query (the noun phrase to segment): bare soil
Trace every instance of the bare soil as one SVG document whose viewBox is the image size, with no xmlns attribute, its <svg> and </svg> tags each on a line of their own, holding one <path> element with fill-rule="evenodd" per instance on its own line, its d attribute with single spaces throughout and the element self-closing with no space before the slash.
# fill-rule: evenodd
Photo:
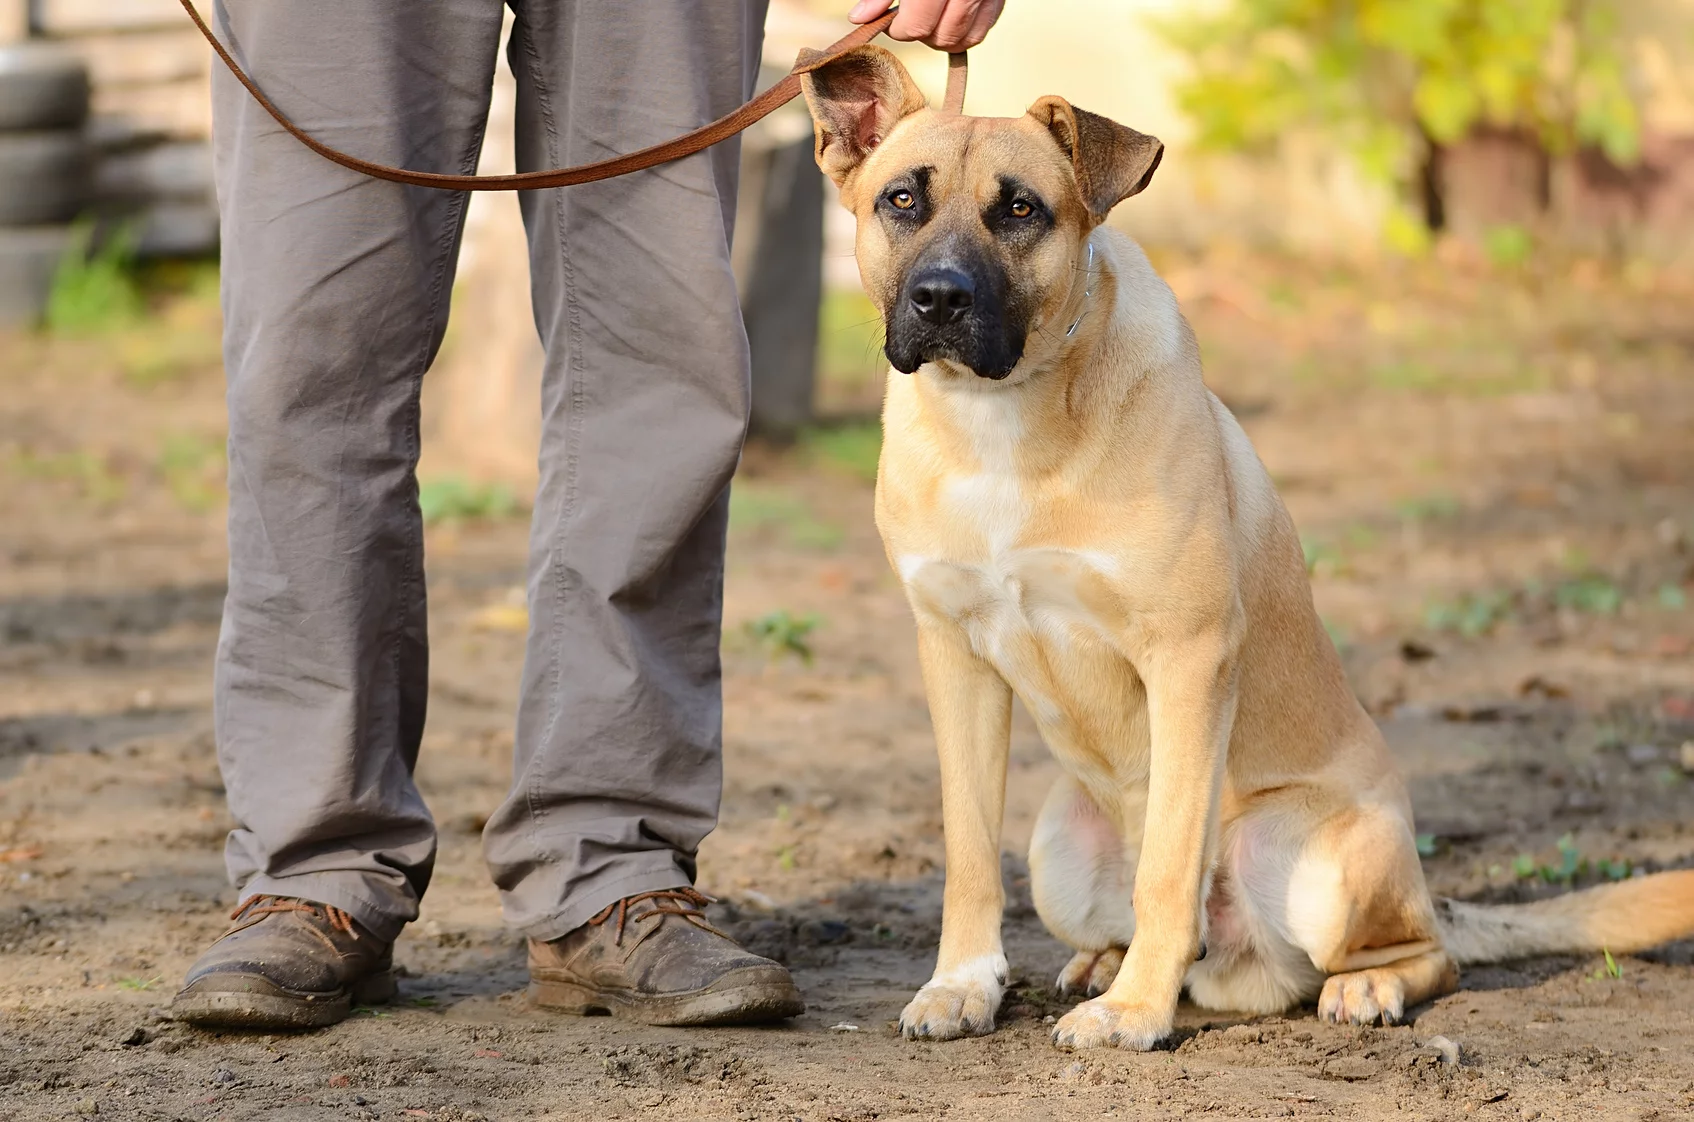
<svg viewBox="0 0 1694 1122">
<path fill-rule="evenodd" d="M 1390 1029 L 1324 1026 L 1306 1009 L 1257 1020 L 1184 1009 L 1169 1047 L 1149 1054 L 1059 1052 L 1046 1023 L 1066 1007 L 1050 986 L 1066 954 L 1033 916 L 1021 853 L 1053 767 L 1027 719 L 1016 727 L 1005 861 L 1013 987 L 993 1036 L 945 1044 L 905 1043 L 890 1025 L 932 964 L 943 875 L 937 775 L 907 612 L 875 540 L 862 432 L 849 429 L 792 450 L 749 449 L 738 499 L 728 590 L 726 784 L 721 825 L 701 853 L 702 887 L 724 899 L 717 914 L 752 947 L 792 965 L 810 1010 L 778 1029 L 682 1031 L 550 1016 L 525 1007 L 521 942 L 504 928 L 480 859 L 477 830 L 506 787 L 519 662 L 524 526 L 515 518 L 436 524 L 428 537 L 434 689 L 419 778 L 441 826 L 441 859 L 420 920 L 400 939 L 401 999 L 311 1036 L 223 1036 L 172 1023 L 163 1012 L 178 979 L 235 902 L 220 861 L 227 820 L 212 743 L 210 666 L 223 593 L 220 391 L 212 309 L 174 296 L 148 325 L 92 340 L 0 339 L 0 1119 L 425 1118 L 954 1119 L 1247 1117 L 1673 1119 L 1694 1115 L 1694 941 L 1635 957 L 1543 959 L 1469 971 L 1461 989 Z M 1434 891 L 1479 900 L 1517 899 L 1616 874 L 1694 864 L 1694 610 L 1694 340 L 1685 281 L 1580 262 L 1545 274 L 1496 274 L 1460 257 L 1371 273 L 1237 254 L 1161 261 L 1205 341 L 1211 382 L 1241 415 L 1307 537 L 1319 607 L 1410 778 Z M 744 626 L 776 611 L 818 626 L 777 625 L 813 656 L 773 649 Z M 1458 1043 L 1456 1065 L 1425 1044 L 1437 1035 Z"/>
</svg>

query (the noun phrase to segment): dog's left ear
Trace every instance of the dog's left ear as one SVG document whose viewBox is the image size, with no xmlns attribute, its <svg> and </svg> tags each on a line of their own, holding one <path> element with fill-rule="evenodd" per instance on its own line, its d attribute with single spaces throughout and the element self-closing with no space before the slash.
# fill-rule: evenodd
<svg viewBox="0 0 1694 1122">
<path fill-rule="evenodd" d="M 814 124 L 816 161 L 839 187 L 873 149 L 885 139 L 902 118 L 926 107 L 926 100 L 902 64 L 890 51 L 866 44 L 833 61 L 802 72 L 801 84 Z M 820 52 L 802 51 L 799 64 L 805 68 Z"/>
<path fill-rule="evenodd" d="M 1047 95 L 1032 105 L 1027 114 L 1048 129 L 1058 145 L 1070 157 L 1081 197 L 1096 222 L 1103 221 L 1114 205 L 1146 188 L 1161 159 L 1164 145 L 1158 140 L 1096 114 L 1076 108 L 1062 98 Z"/>
</svg>

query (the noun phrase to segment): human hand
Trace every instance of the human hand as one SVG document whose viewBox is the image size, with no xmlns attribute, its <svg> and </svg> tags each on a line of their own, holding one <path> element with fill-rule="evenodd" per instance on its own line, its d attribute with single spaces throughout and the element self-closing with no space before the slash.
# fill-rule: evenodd
<svg viewBox="0 0 1694 1122">
<path fill-rule="evenodd" d="M 1005 0 L 901 0 L 898 12 L 888 32 L 891 38 L 904 41 L 919 41 L 935 49 L 950 52 L 959 52 L 980 44 L 1000 15 Z M 884 14 L 892 6 L 893 0 L 859 0 L 847 16 L 854 23 L 868 23 Z"/>
</svg>

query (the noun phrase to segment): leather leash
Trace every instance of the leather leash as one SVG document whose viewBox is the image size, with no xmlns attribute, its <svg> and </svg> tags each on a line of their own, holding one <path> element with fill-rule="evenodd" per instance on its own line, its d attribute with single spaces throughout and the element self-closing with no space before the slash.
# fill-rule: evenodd
<svg viewBox="0 0 1694 1122">
<path fill-rule="evenodd" d="M 572 167 L 503 175 L 461 175 L 411 171 L 360 159 L 318 141 L 292 122 L 260 89 L 208 27 L 191 0 L 180 0 L 187 14 L 223 63 L 266 112 L 287 132 L 317 154 L 344 167 L 377 179 L 430 188 L 473 191 L 532 190 L 569 186 L 603 180 L 650 168 L 691 155 L 741 132 L 801 93 L 800 76 L 825 66 L 886 31 L 898 11 L 893 8 L 873 22 L 859 26 L 822 52 L 804 50 L 787 76 L 746 104 L 717 120 L 674 139 L 620 156 Z M 944 111 L 956 114 L 962 112 L 968 70 L 965 52 L 950 54 Z"/>
</svg>

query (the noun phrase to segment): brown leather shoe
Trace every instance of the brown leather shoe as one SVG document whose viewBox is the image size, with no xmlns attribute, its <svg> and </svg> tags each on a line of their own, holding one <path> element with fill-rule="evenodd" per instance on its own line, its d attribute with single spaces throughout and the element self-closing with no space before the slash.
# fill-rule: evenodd
<svg viewBox="0 0 1694 1122">
<path fill-rule="evenodd" d="M 260 895 L 246 900 L 230 914 L 235 924 L 196 961 L 170 1007 L 175 1019 L 202 1026 L 270 1031 L 322 1027 L 346 1019 L 355 1003 L 369 1005 L 389 1001 L 396 992 L 391 944 L 380 941 L 345 912 L 331 906 L 293 898 Z"/>
<path fill-rule="evenodd" d="M 779 964 L 744 951 L 705 919 L 704 910 L 712 899 L 691 888 L 640 893 L 618 901 L 569 934 L 548 942 L 529 940 L 530 1000 L 538 1006 L 576 1014 L 606 1013 L 649 1024 L 678 1026 L 744 1024 L 788 1018 L 804 1012 L 804 1003 L 788 971 Z"/>
</svg>

